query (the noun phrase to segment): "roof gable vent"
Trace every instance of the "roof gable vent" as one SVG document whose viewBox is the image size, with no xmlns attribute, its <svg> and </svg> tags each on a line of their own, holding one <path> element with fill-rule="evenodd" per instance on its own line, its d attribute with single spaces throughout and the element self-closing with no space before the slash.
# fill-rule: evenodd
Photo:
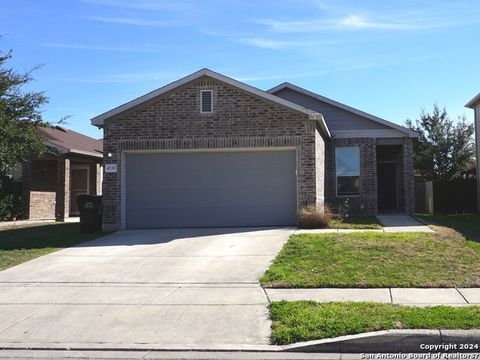
<svg viewBox="0 0 480 360">
<path fill-rule="evenodd" d="M 200 112 L 203 114 L 208 113 L 212 113 L 213 111 L 213 91 L 211 90 L 201 90 L 200 97 Z"/>
</svg>

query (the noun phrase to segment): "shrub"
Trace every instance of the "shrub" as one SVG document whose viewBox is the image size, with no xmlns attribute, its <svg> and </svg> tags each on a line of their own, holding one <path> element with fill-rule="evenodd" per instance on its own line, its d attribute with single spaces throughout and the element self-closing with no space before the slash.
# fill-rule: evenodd
<svg viewBox="0 0 480 360">
<path fill-rule="evenodd" d="M 21 195 L 21 186 L 8 176 L 0 176 L 0 221 L 6 221 L 13 220 L 13 218 L 17 218 L 23 214 L 23 203 Z"/>
<path fill-rule="evenodd" d="M 301 208 L 298 212 L 298 226 L 301 228 L 322 228 L 327 227 L 330 223 L 332 219 L 332 215 L 330 210 L 326 205 L 323 210 L 318 208 L 316 205 L 308 205 Z"/>
<path fill-rule="evenodd" d="M 332 207 L 333 211 L 331 211 L 332 216 L 336 219 L 342 220 L 343 219 L 347 219 L 350 215 L 350 209 L 349 198 L 347 198 L 339 202 L 334 206 Z"/>
</svg>

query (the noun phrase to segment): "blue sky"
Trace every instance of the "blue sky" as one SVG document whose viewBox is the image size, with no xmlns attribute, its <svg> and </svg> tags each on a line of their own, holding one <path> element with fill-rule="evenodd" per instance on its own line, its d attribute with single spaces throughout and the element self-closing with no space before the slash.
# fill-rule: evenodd
<svg viewBox="0 0 480 360">
<path fill-rule="evenodd" d="M 102 137 L 101 131 L 90 125 L 90 118 L 199 69 L 206 67 L 265 90 L 287 81 L 394 122 L 403 123 L 405 119 L 417 117 L 421 108 L 430 109 L 434 102 L 446 107 L 451 115 L 465 114 L 471 122 L 474 114 L 463 105 L 480 91 L 479 71 L 480 5 L 478 1 L 349 0 L 237 0 L 0 0 L 0 49 L 14 49 L 12 66 L 22 71 L 40 63 L 44 66 L 34 74 L 36 80 L 30 88 L 45 91 L 51 100 L 44 110 L 45 120 L 55 121 L 69 114 L 68 127 L 95 137 Z"/>
</svg>

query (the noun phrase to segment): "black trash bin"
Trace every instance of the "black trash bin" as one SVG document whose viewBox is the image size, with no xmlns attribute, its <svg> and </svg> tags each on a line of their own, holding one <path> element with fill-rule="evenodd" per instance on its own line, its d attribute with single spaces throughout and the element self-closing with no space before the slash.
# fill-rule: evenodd
<svg viewBox="0 0 480 360">
<path fill-rule="evenodd" d="M 85 233 L 90 232 L 96 232 L 101 231 L 102 218 L 101 209 L 102 208 L 101 203 L 102 197 L 94 195 L 79 195 L 77 198 L 77 204 L 80 214 L 80 231 Z"/>
</svg>

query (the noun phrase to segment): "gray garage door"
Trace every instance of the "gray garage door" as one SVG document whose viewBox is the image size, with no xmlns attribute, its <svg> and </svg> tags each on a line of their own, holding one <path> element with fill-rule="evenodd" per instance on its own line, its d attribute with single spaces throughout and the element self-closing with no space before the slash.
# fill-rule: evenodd
<svg viewBox="0 0 480 360">
<path fill-rule="evenodd" d="M 126 201 L 126 228 L 198 227 L 293 225 L 296 221 L 296 156 L 294 151 L 250 151 L 248 152 L 213 152 L 151 153 L 147 154 L 131 153 L 125 155 L 126 163 L 125 189 Z"/>
</svg>

